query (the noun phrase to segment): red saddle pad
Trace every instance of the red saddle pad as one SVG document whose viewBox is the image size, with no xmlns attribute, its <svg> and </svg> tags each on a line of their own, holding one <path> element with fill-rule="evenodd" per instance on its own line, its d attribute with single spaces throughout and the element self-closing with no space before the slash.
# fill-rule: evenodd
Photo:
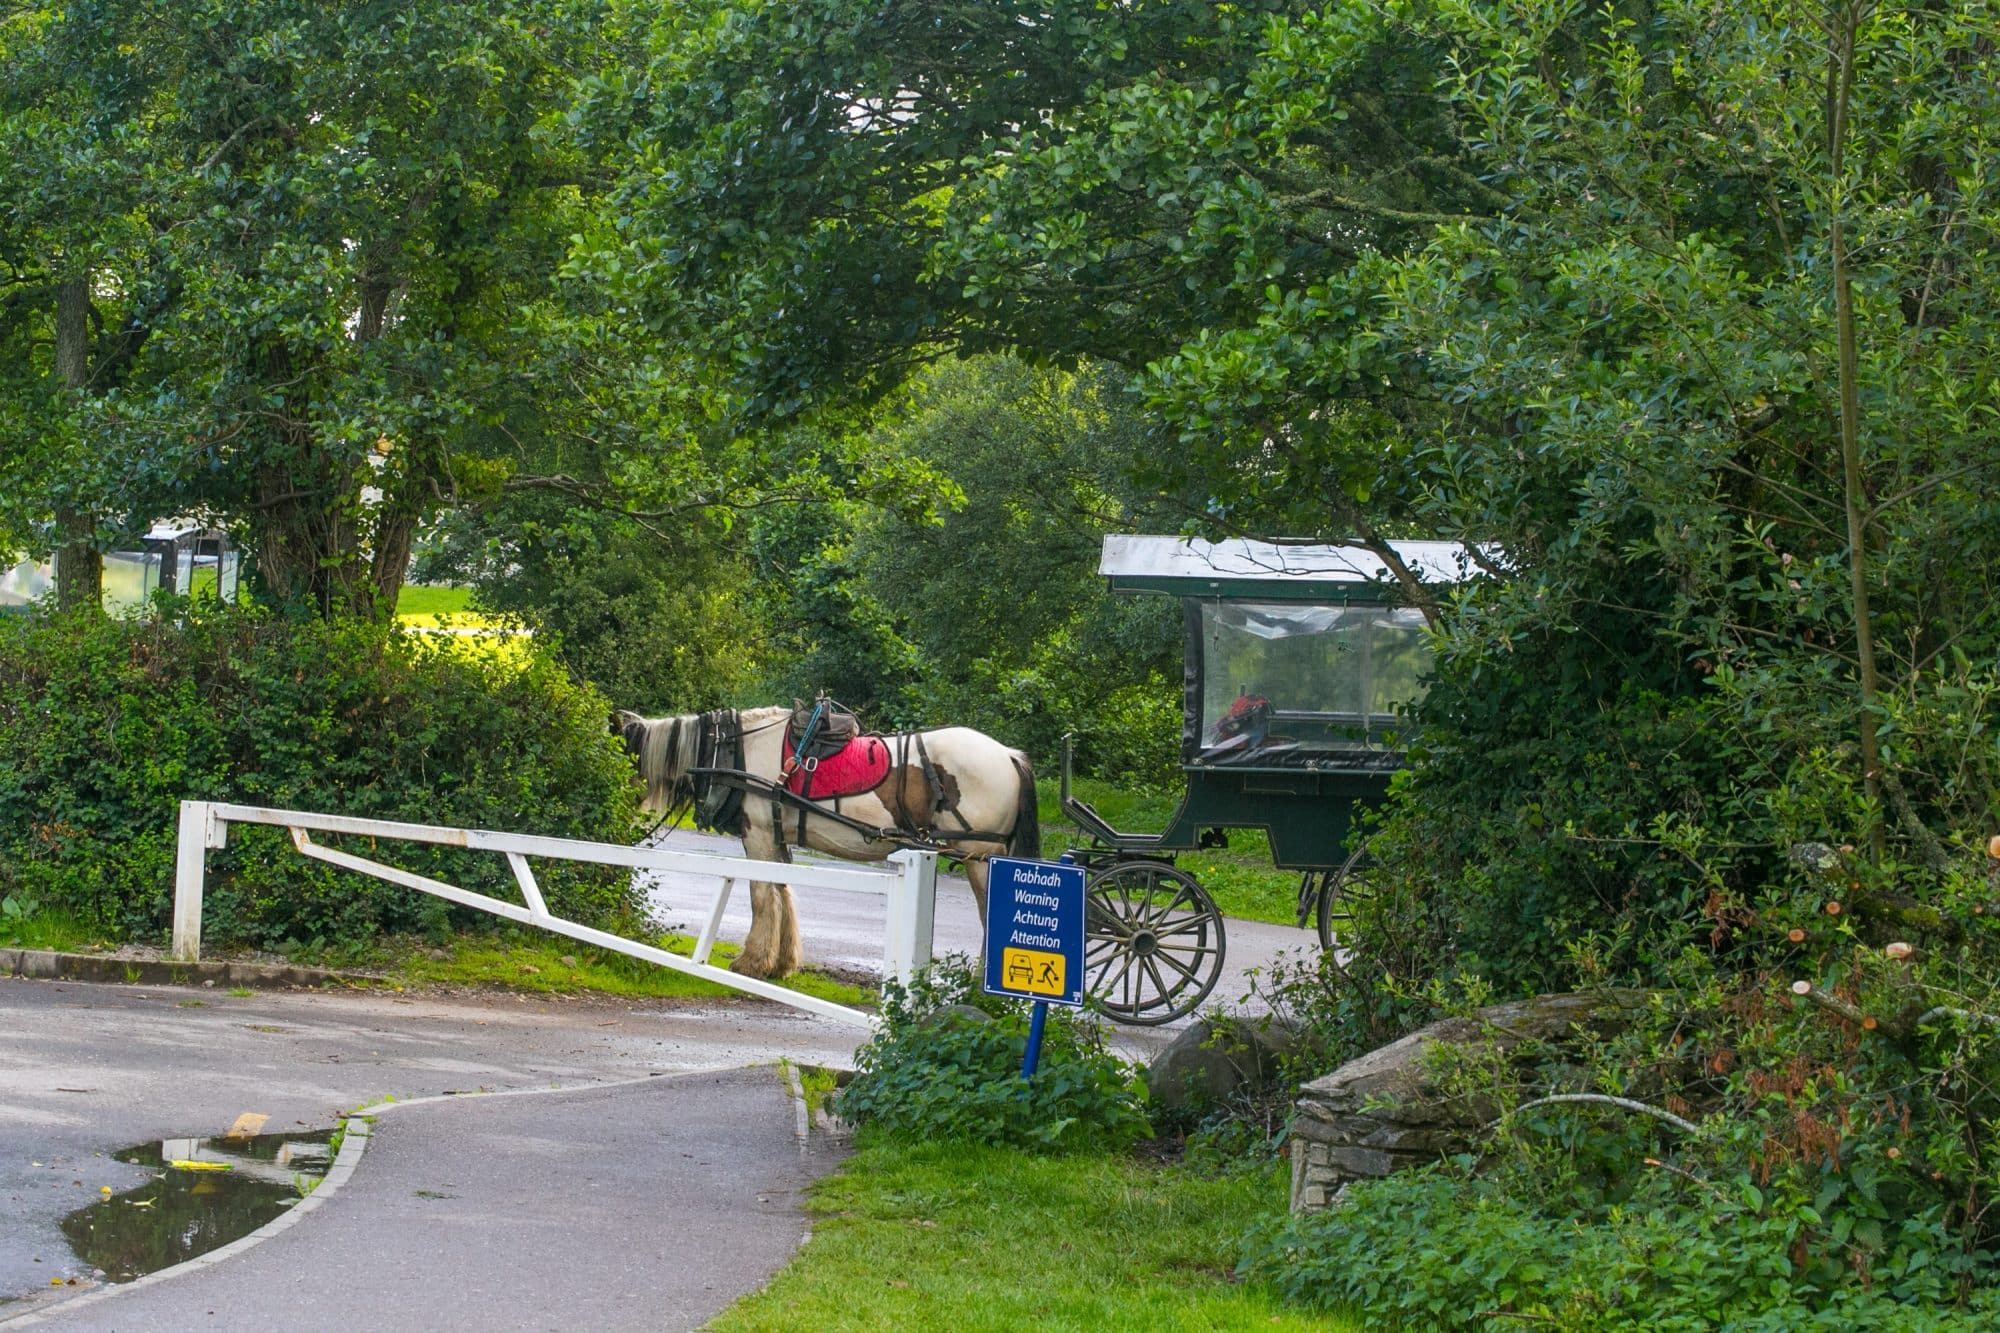
<svg viewBox="0 0 2000 1333">
<path fill-rule="evenodd" d="M 787 781 L 788 790 L 813 800 L 853 795 L 873 790 L 886 779 L 890 766 L 889 749 L 880 737 L 860 736 L 851 741 L 839 752 L 820 760 L 816 768 L 809 772 L 802 766 L 794 771 Z"/>
</svg>

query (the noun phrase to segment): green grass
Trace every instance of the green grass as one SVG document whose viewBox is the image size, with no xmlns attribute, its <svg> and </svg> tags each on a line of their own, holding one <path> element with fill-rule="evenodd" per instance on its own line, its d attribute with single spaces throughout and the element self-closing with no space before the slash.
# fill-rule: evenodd
<svg viewBox="0 0 2000 1333">
<path fill-rule="evenodd" d="M 397 605 L 398 618 L 427 617 L 434 619 L 441 615 L 461 615 L 469 612 L 472 594 L 471 588 L 417 585 L 405 585 L 399 593 Z"/>
<path fill-rule="evenodd" d="M 1043 1157 L 1013 1150 L 950 1144 L 867 1146 L 810 1196 L 815 1232 L 795 1258 L 764 1290 L 743 1299 L 707 1327 L 718 1330 L 874 1330 L 878 1329 L 1053 1330 L 1360 1329 L 1360 1324 L 1291 1311 L 1267 1288 L 1237 1283 L 1232 1276 L 1237 1239 L 1258 1214 L 1284 1207 L 1285 1185 L 1278 1170 L 1214 1178 L 1110 1156 Z"/>
<path fill-rule="evenodd" d="M 20 948 L 69 952 L 110 948 L 113 943 L 104 932 L 89 926 L 79 917 L 61 910 L 40 909 L 19 918 L 0 916 L 0 947 Z"/>
<path fill-rule="evenodd" d="M 391 984 L 406 986 L 447 985 L 474 987 L 498 986 L 541 993 L 598 992 L 620 996 L 685 998 L 734 996 L 741 992 L 621 954 L 560 939 L 526 939 L 470 933 L 448 939 L 435 959 L 421 941 L 392 939 L 360 955 L 333 960 L 300 955 L 301 960 L 360 967 L 383 973 Z M 78 952 L 112 948 L 114 940 L 64 911 L 38 910 L 23 918 L 0 917 L 0 947 Z M 809 969 L 777 983 L 800 993 L 851 1007 L 873 1008 L 878 994 Z M 662 934 L 645 941 L 683 956 L 691 955 L 695 940 L 684 934 Z M 710 961 L 723 967 L 740 952 L 736 943 L 718 940 Z M 231 988 L 229 996 L 252 996 L 249 988 Z M 138 981 L 137 969 L 127 968 L 127 981 Z"/>
<path fill-rule="evenodd" d="M 415 585 L 405 587 L 399 594 L 397 624 L 408 631 L 447 628 L 458 630 L 512 630 L 518 627 L 511 622 L 471 611 L 472 589 Z M 427 652 L 485 658 L 504 668 L 520 669 L 528 664 L 532 654 L 532 640 L 512 632 L 483 635 L 417 635 Z"/>
<path fill-rule="evenodd" d="M 1299 872 L 1274 869 L 1267 835 L 1260 830 L 1231 829 L 1227 848 L 1178 853 L 1174 861 L 1213 896 L 1224 915 L 1285 925 L 1293 925 Z M 1179 792 L 1163 793 L 1136 792 L 1094 779 L 1077 779 L 1073 784 L 1074 794 L 1095 808 L 1116 830 L 1141 833 L 1159 831 L 1168 825 L 1179 803 Z M 1038 788 L 1045 855 L 1051 858 L 1087 839 L 1059 810 L 1059 784 L 1045 781 Z"/>
<path fill-rule="evenodd" d="M 675 998 L 728 997 L 741 992 L 618 953 L 566 941 L 523 941 L 483 935 L 464 935 L 446 943 L 439 959 L 412 942 L 395 945 L 386 950 L 388 978 L 401 985 L 498 986 L 539 993 L 566 994 L 589 991 L 622 996 Z M 872 1006 L 875 993 L 809 970 L 777 983 L 800 993 L 855 1007 Z M 694 938 L 666 933 L 647 942 L 683 956 L 691 954 Z M 717 942 L 710 961 L 725 966 L 739 950 L 733 943 Z"/>
<path fill-rule="evenodd" d="M 837 1076 L 834 1070 L 820 1066 L 801 1066 L 799 1070 L 802 1091 L 809 1110 L 816 1113 L 829 1107 L 837 1086 Z"/>
</svg>

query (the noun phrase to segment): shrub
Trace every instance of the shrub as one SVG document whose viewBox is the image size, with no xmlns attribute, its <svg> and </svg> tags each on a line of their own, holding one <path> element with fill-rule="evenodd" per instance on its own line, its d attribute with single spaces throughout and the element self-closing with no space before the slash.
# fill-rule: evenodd
<svg viewBox="0 0 2000 1333">
<path fill-rule="evenodd" d="M 908 990 L 892 982 L 884 986 L 883 1025 L 879 1035 L 857 1053 L 857 1074 L 838 1099 L 840 1115 L 893 1138 L 915 1141 L 938 1139 L 1045 1149 L 1121 1148 L 1148 1133 L 1138 1073 L 1108 1053 L 1096 1026 L 1052 1010 L 1034 1079 L 1020 1079 L 1029 1024 L 1019 1004 L 983 996 L 970 966 L 961 960 L 936 963 Z"/>
<path fill-rule="evenodd" d="M 1539 1323 L 1574 1331 L 1787 1330 L 1972 1330 L 1992 1327 L 2000 1308 L 1995 1292 L 1982 1292 L 1963 1311 L 1945 1308 L 1955 1297 L 1950 1238 L 1932 1213 L 1906 1216 L 1885 1230 L 1872 1284 L 1854 1270 L 1797 1264 L 1793 1256 L 1822 1219 L 1808 1198 L 1754 1189 L 1676 1190 L 1663 1172 L 1642 1196 L 1583 1220 L 1550 1216 L 1509 1186 L 1467 1174 L 1461 1163 L 1352 1184 L 1337 1209 L 1279 1221 L 1258 1231 L 1241 1267 L 1245 1275 L 1273 1283 L 1293 1301 L 1323 1307 L 1362 1304 L 1374 1319 L 1449 1329 Z"/>
<path fill-rule="evenodd" d="M 1573 1328 L 1974 1328 L 2000 1308 L 2000 1279 L 1986 1203 L 1997 1183 L 1985 1144 L 2000 1107 L 2000 1030 L 1976 1016 L 2000 1012 L 2000 991 L 1957 956 L 1924 959 L 1849 944 L 1815 960 L 1830 990 L 1826 1004 L 1798 1002 L 1782 975 L 1719 977 L 1699 952 L 1652 964 L 1669 981 L 1616 1025 L 1501 1050 L 1468 1043 L 1433 1049 L 1430 1076 L 1440 1095 L 1498 1117 L 1477 1159 L 1352 1187 L 1334 1212 L 1258 1231 L 1249 1245 L 1245 1271 L 1277 1283 L 1298 1301 L 1333 1306 L 1363 1301 L 1372 1312 L 1433 1326 L 1472 1327 L 1496 1312 Z M 1552 1094 L 1613 1094 L 1661 1108 L 1685 1121 L 1673 1126 L 1623 1107 L 1543 1101 Z M 1441 1006 L 1453 997 L 1433 985 L 1425 998 Z M 1453 1009 L 1485 998 L 1468 990 Z"/>
<path fill-rule="evenodd" d="M 183 618 L 0 621 L 0 884 L 132 939 L 158 938 L 170 914 L 178 801 L 200 799 L 603 840 L 628 836 L 634 807 L 630 767 L 604 725 L 607 704 L 539 655 L 499 659 L 472 646 L 432 646 L 368 624 L 283 620 L 247 610 L 181 608 Z M 441 932 L 456 912 L 440 900 L 300 858 L 279 829 L 235 826 L 227 850 L 210 852 L 204 933 L 216 942 L 357 950 L 382 931 Z M 553 911 L 597 924 L 617 922 L 634 910 L 629 876 L 594 867 L 545 862 L 537 872 Z M 507 865 L 491 855 L 412 844 L 383 855 L 408 869 L 514 901 Z"/>
<path fill-rule="evenodd" d="M 2000 861 L 1988 855 L 1996 694 L 1990 671 L 1966 669 L 1892 704 L 1884 751 L 1896 765 L 1887 812 L 1873 810 L 1846 751 L 1719 682 L 1712 698 L 1673 700 L 1620 685 L 1591 709 L 1555 709 L 1506 680 L 1440 682 L 1422 744 L 1372 838 L 1374 894 L 1349 925 L 1350 966 L 1271 977 L 1272 1007 L 1304 1021 L 1332 1062 L 1371 1048 L 1462 1000 L 1601 986 L 1645 988 L 1659 996 L 1658 1012 L 1623 1035 L 1531 1072 L 1468 1069 L 1461 1092 L 1506 1106 L 1558 1091 L 1623 1094 L 1701 1121 L 1698 1140 L 1662 1139 L 1638 1120 L 1592 1125 L 1582 1112 L 1536 1113 L 1487 1144 L 1457 1207 L 1438 1211 L 1442 1253 L 1482 1243 L 1465 1230 L 1510 1208 L 1556 1239 L 1563 1282 L 1606 1268 L 1605 1254 L 1642 1254 L 1662 1272 L 1658 1291 L 1630 1276 L 1628 1309 L 1695 1310 L 1699 1284 L 1665 1236 L 1720 1227 L 1732 1259 L 1777 1264 L 1761 1298 L 1750 1276 L 1722 1308 L 1741 1327 L 1844 1320 L 1924 1327 L 1922 1283 L 1940 1281 L 1943 1327 L 2000 1287 L 2000 1172 L 1988 1145 L 2000 1108 L 2000 925 L 1992 909 Z M 1386 1305 L 1412 1319 L 1433 1306 L 1462 1322 L 1500 1300 L 1476 1266 L 1415 1280 L 1377 1275 Z M 1407 1244 L 1370 1230 L 1416 1224 L 1413 1201 L 1370 1187 L 1341 1212 L 1346 1246 Z M 1535 1298 L 1581 1327 L 1619 1327 L 1593 1304 L 1605 1291 L 1542 1287 Z M 1297 1282 L 1330 1303 L 1357 1298 L 1349 1280 L 1330 1273 L 1356 1256 L 1348 1250 Z M 1879 815 L 1892 821 L 1884 854 L 1871 854 L 1868 831 Z M 1716 1211 L 1747 1187 L 1763 1203 Z M 1677 1173 L 1687 1189 L 1661 1195 L 1657 1177 Z M 1505 1252 L 1525 1264 L 1546 1235 Z"/>
<path fill-rule="evenodd" d="M 477 609 L 523 620 L 573 674 L 592 683 L 619 706 L 648 714 L 712 707 L 743 692 L 753 673 L 760 635 L 744 570 L 694 540 L 672 550 L 620 517 L 569 507 L 566 496 L 513 495 L 503 509 L 457 510 L 441 525 L 440 548 L 420 563 L 426 577 L 473 583 Z"/>
</svg>

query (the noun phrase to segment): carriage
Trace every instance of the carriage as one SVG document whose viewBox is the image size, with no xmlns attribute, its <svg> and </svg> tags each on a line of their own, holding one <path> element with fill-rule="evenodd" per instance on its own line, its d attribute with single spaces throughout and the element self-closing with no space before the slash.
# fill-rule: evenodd
<svg viewBox="0 0 2000 1333">
<path fill-rule="evenodd" d="M 1178 596 L 1185 616 L 1183 798 L 1164 830 L 1150 834 L 1118 830 L 1072 792 L 1070 746 L 1065 742 L 1060 807 L 1090 841 L 1066 855 L 1087 868 L 1086 976 L 1089 994 L 1113 1018 L 1131 1024 L 1162 1024 L 1193 1011 L 1217 984 L 1225 949 L 1224 919 L 1209 894 L 1175 862 L 1176 854 L 1221 844 L 1230 828 L 1265 830 L 1276 867 L 1298 871 L 1297 924 L 1316 919 L 1320 941 L 1329 950 L 1357 892 L 1366 858 L 1348 842 L 1359 813 L 1383 801 L 1402 756 L 1394 736 L 1401 710 L 1420 695 L 1430 653 L 1423 613 L 1407 604 L 1380 558 L 1364 546 L 1205 541 L 1162 536 L 1107 535 L 1099 568 L 1114 591 Z M 1394 542 L 1396 556 L 1425 584 L 1451 584 L 1467 577 L 1467 552 L 1455 542 Z"/>
</svg>

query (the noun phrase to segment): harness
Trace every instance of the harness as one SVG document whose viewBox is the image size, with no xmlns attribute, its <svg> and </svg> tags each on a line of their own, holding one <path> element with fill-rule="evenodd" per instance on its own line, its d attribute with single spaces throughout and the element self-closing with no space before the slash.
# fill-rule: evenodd
<svg viewBox="0 0 2000 1333">
<path fill-rule="evenodd" d="M 949 814 L 958 822 L 961 832 L 953 836 L 962 839 L 975 832 L 958 807 L 959 793 L 946 790 L 931 761 L 921 733 L 907 732 L 896 735 L 898 755 L 897 769 L 907 768 L 910 751 L 913 744 L 928 795 L 928 809 L 938 815 Z M 927 834 L 936 837 L 935 827 L 926 830 Z"/>
<path fill-rule="evenodd" d="M 932 823 L 912 828 L 908 810 L 898 811 L 906 823 L 887 826 L 873 825 L 841 811 L 838 796 L 825 803 L 800 796 L 778 781 L 745 770 L 743 738 L 754 731 L 785 724 L 785 716 L 746 732 L 739 711 L 724 709 L 701 714 L 696 766 L 689 770 L 695 820 L 699 828 L 743 836 L 747 798 L 753 794 L 768 798 L 781 854 L 786 850 L 786 811 L 796 812 L 794 845 L 805 844 L 808 818 L 828 820 L 860 835 L 867 842 L 887 842 L 905 848 L 955 852 L 958 842 L 1007 842 L 1008 833 L 974 830 L 959 809 L 959 793 L 947 790 L 931 759 L 921 733 L 905 732 L 889 737 L 897 758 L 891 771 L 908 770 L 912 753 L 925 783 L 927 815 L 951 815 L 960 828 L 941 831 Z M 794 763 L 802 753 L 809 734 L 785 756 Z"/>
<path fill-rule="evenodd" d="M 696 826 L 707 830 L 726 832 L 740 836 L 743 831 L 744 790 L 739 786 L 711 781 L 712 773 L 741 770 L 744 732 L 739 711 L 724 709 L 701 714 L 696 768 L 691 769 Z"/>
<path fill-rule="evenodd" d="M 823 694 L 815 700 L 805 725 L 800 729 L 790 753 L 781 764 L 780 781 L 788 781 L 796 769 L 803 767 L 809 776 L 818 769 L 819 758 L 812 748 L 828 709 L 828 701 Z"/>
</svg>

